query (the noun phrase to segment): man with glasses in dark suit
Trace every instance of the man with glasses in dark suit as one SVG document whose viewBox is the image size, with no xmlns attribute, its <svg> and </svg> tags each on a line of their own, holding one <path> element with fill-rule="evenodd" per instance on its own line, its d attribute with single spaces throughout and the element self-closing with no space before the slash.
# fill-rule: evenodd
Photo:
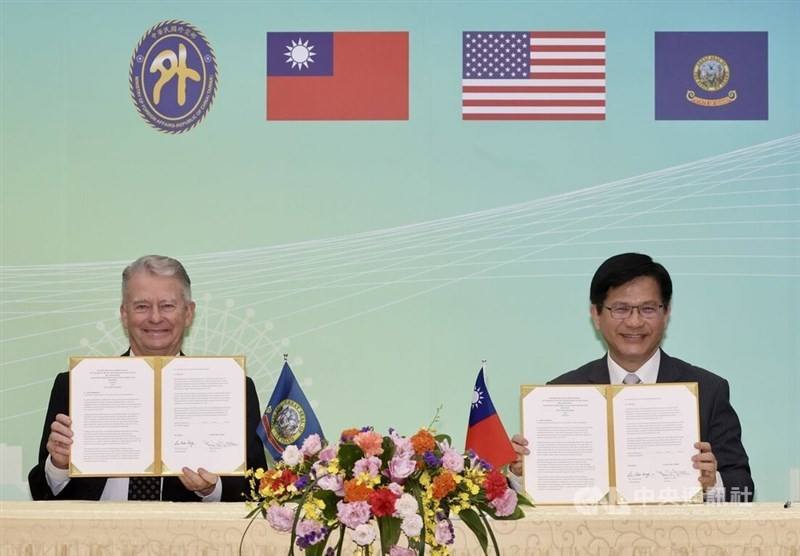
<svg viewBox="0 0 800 556">
<path fill-rule="evenodd" d="M 668 355 L 660 348 L 670 315 L 672 291 L 672 281 L 666 269 L 646 254 L 626 253 L 611 257 L 601 264 L 593 277 L 590 288 L 590 314 L 596 330 L 601 334 L 608 349 L 607 355 L 556 378 L 549 384 L 627 384 L 669 382 L 697 382 L 699 390 L 700 430 L 701 441 L 695 444 L 698 453 L 692 457 L 694 466 L 699 472 L 699 480 L 709 501 L 751 501 L 755 492 L 747 455 L 741 441 L 741 426 L 737 415 L 730 403 L 728 382 L 715 374 Z M 518 455 L 510 470 L 517 475 L 521 474 L 523 457 L 530 453 L 527 440 L 516 434 L 511 440 Z"/>
</svg>

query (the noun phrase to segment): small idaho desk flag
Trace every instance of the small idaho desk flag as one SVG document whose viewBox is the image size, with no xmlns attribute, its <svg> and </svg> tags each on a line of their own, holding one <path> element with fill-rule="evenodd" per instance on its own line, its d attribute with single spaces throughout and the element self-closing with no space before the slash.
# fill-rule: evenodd
<svg viewBox="0 0 800 556">
<path fill-rule="evenodd" d="M 491 463 L 493 467 L 498 468 L 514 461 L 516 456 L 508 435 L 497 413 L 487 390 L 484 379 L 484 370 L 482 366 L 478 374 L 473 395 L 466 441 L 466 449 L 474 451 L 481 458 Z"/>
<path fill-rule="evenodd" d="M 294 375 L 288 363 L 284 363 L 280 376 L 256 432 L 275 461 L 279 460 L 285 447 L 289 445 L 300 445 L 309 436 L 315 433 L 324 439 L 321 427 L 308 401 Z"/>
<path fill-rule="evenodd" d="M 408 32 L 268 32 L 267 37 L 267 120 L 408 120 L 409 108 L 408 92 L 409 78 L 408 50 L 409 40 Z"/>
<path fill-rule="evenodd" d="M 768 32 L 655 32 L 655 120 L 768 120 Z"/>
</svg>

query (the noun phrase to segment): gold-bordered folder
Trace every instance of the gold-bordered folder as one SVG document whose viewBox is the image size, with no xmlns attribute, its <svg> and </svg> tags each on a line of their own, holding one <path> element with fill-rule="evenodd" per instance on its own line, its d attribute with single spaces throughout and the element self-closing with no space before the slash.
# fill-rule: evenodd
<svg viewBox="0 0 800 556">
<path fill-rule="evenodd" d="M 246 360 L 244 356 L 218 356 L 182 357 L 74 357 L 69 358 L 70 381 L 69 409 L 76 435 L 73 453 L 81 444 L 80 431 L 87 432 L 86 423 L 79 422 L 81 418 L 93 419 L 92 434 L 98 436 L 90 442 L 85 441 L 95 452 L 90 461 L 82 450 L 72 454 L 69 469 L 70 477 L 112 477 L 181 475 L 184 466 L 194 469 L 201 466 L 218 475 L 243 475 L 246 469 L 247 445 L 246 422 Z M 241 430 L 234 424 L 236 432 L 221 438 L 218 428 L 213 439 L 199 438 L 202 448 L 194 449 L 199 439 L 195 433 L 187 439 L 178 439 L 174 404 L 171 418 L 165 419 L 164 382 L 176 371 L 191 374 L 193 365 L 197 365 L 198 377 L 223 375 L 232 381 L 233 388 L 230 392 L 230 418 L 241 423 Z M 117 460 L 123 469 L 116 468 L 114 463 L 103 464 L 103 455 L 112 450 L 132 450 L 124 441 L 117 442 L 114 429 L 143 438 L 140 453 L 134 448 L 132 453 L 140 455 L 130 460 Z M 132 413 L 121 411 L 106 413 L 101 409 L 115 403 L 120 407 L 138 411 L 144 430 L 126 430 L 123 420 Z M 198 417 L 184 412 L 181 416 L 185 425 L 191 425 L 202 432 L 207 425 L 210 433 L 214 429 L 213 417 Z M 191 455 L 183 462 L 177 450 L 206 452 L 204 465 L 192 465 Z M 164 450 L 164 429 L 173 430 L 173 450 Z M 221 451 L 221 460 L 230 460 L 221 467 L 216 467 L 210 452 L 215 448 Z M 122 389 L 135 384 L 141 389 L 140 396 L 125 396 Z M 152 454 L 148 440 L 152 434 Z M 241 392 L 237 384 L 241 377 Z M 152 418 L 152 432 L 148 425 Z M 82 384 L 92 380 L 95 384 Z M 98 419 L 105 419 L 105 426 Z M 137 408 L 138 401 L 144 405 Z M 197 389 L 202 393 L 203 385 Z"/>
</svg>

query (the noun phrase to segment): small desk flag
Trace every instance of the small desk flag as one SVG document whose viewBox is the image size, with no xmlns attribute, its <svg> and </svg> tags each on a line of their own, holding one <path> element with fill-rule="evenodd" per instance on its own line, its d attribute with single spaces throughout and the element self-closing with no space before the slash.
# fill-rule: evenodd
<svg viewBox="0 0 800 556">
<path fill-rule="evenodd" d="M 476 381 L 472 399 L 472 403 L 466 440 L 466 449 L 474 451 L 479 457 L 491 463 L 493 467 L 498 468 L 514 461 L 516 456 L 508 435 L 496 411 L 488 392 L 484 379 L 484 368 L 481 367 Z"/>
<path fill-rule="evenodd" d="M 284 363 L 280 376 L 258 427 L 257 432 L 267 450 L 275 461 L 279 460 L 284 449 L 289 445 L 300 445 L 309 436 L 315 433 L 324 441 L 323 432 L 316 416 L 293 373 L 288 363 Z"/>
</svg>

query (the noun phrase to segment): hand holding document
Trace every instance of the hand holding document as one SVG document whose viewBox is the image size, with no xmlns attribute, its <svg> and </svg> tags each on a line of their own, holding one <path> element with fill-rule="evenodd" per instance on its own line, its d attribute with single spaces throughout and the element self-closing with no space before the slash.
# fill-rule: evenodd
<svg viewBox="0 0 800 556">
<path fill-rule="evenodd" d="M 696 382 L 631 386 L 522 386 L 523 435 L 530 440 L 532 453 L 524 461 L 524 478 L 526 490 L 540 504 L 631 503 L 662 503 L 702 501 L 702 488 L 698 481 L 698 471 L 692 467 L 693 444 L 699 440 L 699 425 Z"/>
<path fill-rule="evenodd" d="M 243 358 L 219 357 L 194 358 L 121 357 L 73 359 L 70 373 L 70 409 L 74 442 L 71 453 L 70 476 L 83 476 L 180 475 L 184 466 L 193 469 L 203 468 L 217 475 L 243 474 L 246 468 L 245 375 Z"/>
</svg>

